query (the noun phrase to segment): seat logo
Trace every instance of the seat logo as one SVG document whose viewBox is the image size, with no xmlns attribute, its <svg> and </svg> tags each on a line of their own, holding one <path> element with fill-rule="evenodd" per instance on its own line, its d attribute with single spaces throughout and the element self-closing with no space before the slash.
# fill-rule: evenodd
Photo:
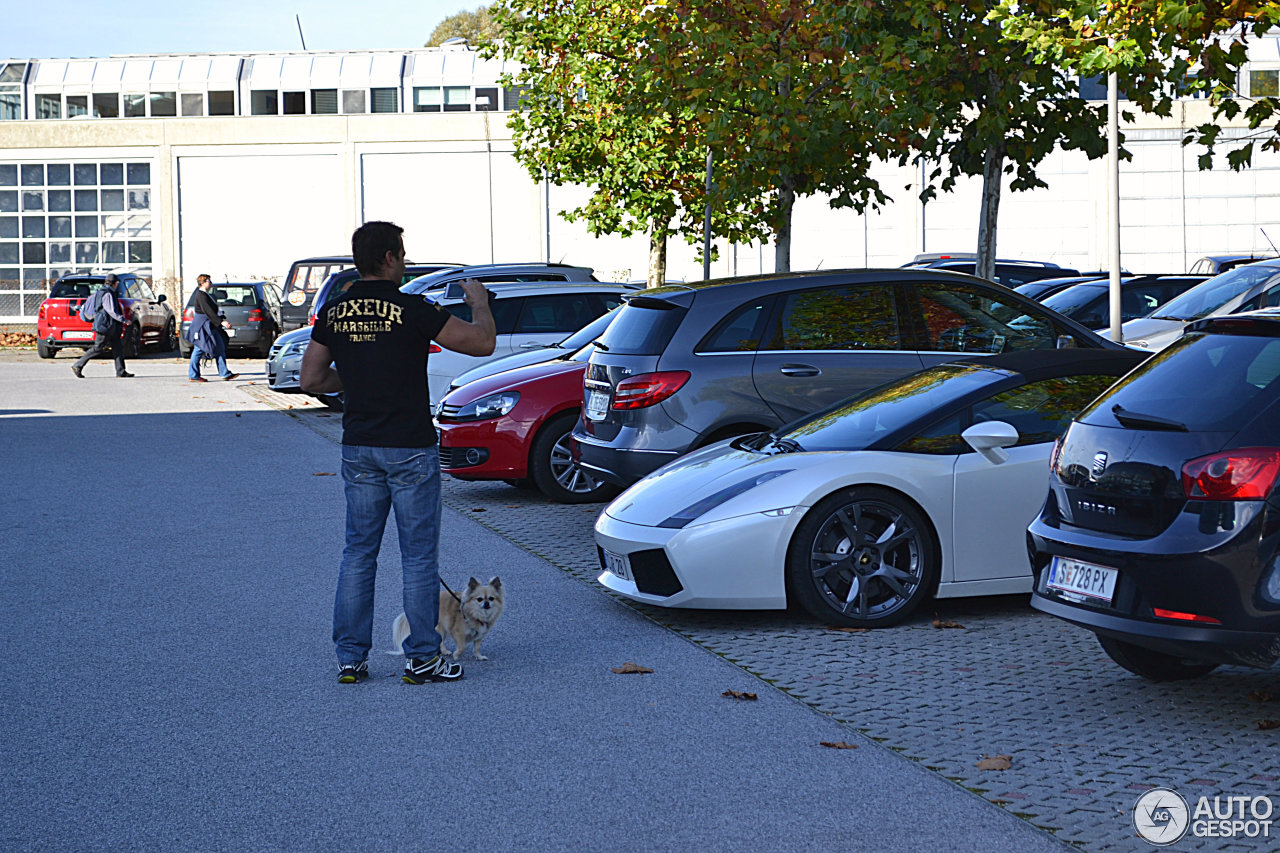
<svg viewBox="0 0 1280 853">
<path fill-rule="evenodd" d="M 1100 451 L 1093 457 L 1092 470 L 1092 474 L 1094 478 L 1100 476 L 1106 468 L 1108 460 L 1108 454 L 1104 451 Z"/>
</svg>

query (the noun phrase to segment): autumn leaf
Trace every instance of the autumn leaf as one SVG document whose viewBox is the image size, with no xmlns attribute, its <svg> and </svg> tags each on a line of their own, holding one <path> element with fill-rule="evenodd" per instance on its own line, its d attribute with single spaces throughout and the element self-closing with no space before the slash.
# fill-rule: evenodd
<svg viewBox="0 0 1280 853">
<path fill-rule="evenodd" d="M 1270 730 L 1280 728 L 1280 720 L 1260 720 L 1256 723 L 1258 730 Z"/>
<path fill-rule="evenodd" d="M 1248 699 L 1253 702 L 1268 702 L 1273 701 L 1274 697 L 1270 691 L 1254 691 L 1248 694 Z"/>
<path fill-rule="evenodd" d="M 988 755 L 974 765 L 976 768 L 982 770 L 997 770 L 1001 771 L 1010 769 L 1012 764 L 1012 756 L 1006 755 L 998 755 L 994 756 Z"/>
<path fill-rule="evenodd" d="M 932 623 L 933 627 L 939 629 L 964 629 L 963 625 L 950 620 L 934 619 Z"/>
<path fill-rule="evenodd" d="M 821 741 L 820 745 L 828 748 L 848 750 L 849 749 L 859 749 L 858 745 L 848 743 L 844 741 L 832 742 L 834 741 Z"/>
<path fill-rule="evenodd" d="M 612 671 L 617 674 L 622 674 L 639 673 L 637 674 L 654 673 L 653 669 L 639 665 L 633 662 L 627 661 L 620 667 L 613 667 Z"/>
<path fill-rule="evenodd" d="M 475 507 L 470 510 L 472 512 L 483 512 L 487 511 L 486 508 L 482 507 Z"/>
<path fill-rule="evenodd" d="M 313 472 L 313 476 L 336 476 L 336 472 Z"/>
<path fill-rule="evenodd" d="M 742 700 L 747 700 L 754 701 L 758 699 L 757 694 L 752 692 L 746 692 L 729 689 L 720 694 L 724 697 L 734 698 Z"/>
<path fill-rule="evenodd" d="M 834 632 L 853 633 L 864 633 L 869 631 L 872 629 L 866 628 L 846 627 L 828 626 L 826 630 Z"/>
</svg>

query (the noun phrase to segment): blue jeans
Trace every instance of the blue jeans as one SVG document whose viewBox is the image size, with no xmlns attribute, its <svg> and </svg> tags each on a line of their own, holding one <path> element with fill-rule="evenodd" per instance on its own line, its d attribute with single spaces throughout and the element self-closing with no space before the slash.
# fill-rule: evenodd
<svg viewBox="0 0 1280 853">
<path fill-rule="evenodd" d="M 197 347 L 193 346 L 192 353 L 189 365 L 189 379 L 193 379 L 200 378 L 200 362 L 204 355 L 203 351 Z M 216 363 L 220 376 L 224 378 L 231 374 L 224 356 L 216 356 Z"/>
<path fill-rule="evenodd" d="M 437 654 L 442 640 L 436 629 L 439 603 L 438 550 L 441 510 L 440 468 L 437 448 L 392 448 L 343 445 L 342 466 L 346 500 L 346 537 L 334 606 L 333 638 L 339 664 L 357 663 L 366 659 L 372 646 L 375 583 L 377 559 L 390 508 L 394 507 L 401 554 L 403 581 L 403 606 L 411 631 L 401 648 L 406 656 L 427 660 Z"/>
</svg>

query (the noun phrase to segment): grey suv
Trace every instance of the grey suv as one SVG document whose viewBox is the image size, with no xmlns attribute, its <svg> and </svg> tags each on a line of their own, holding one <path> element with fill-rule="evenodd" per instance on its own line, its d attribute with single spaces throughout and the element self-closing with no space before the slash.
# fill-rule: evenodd
<svg viewBox="0 0 1280 853">
<path fill-rule="evenodd" d="M 967 275 L 926 269 L 892 269 L 807 272 L 669 286 L 633 293 L 599 341 L 585 376 L 583 415 L 574 433 L 576 459 L 606 481 L 626 486 L 687 451 L 734 435 L 770 430 L 842 398 L 964 353 L 979 354 L 1069 346 L 1117 348 L 1094 332 L 1002 286 Z"/>
</svg>

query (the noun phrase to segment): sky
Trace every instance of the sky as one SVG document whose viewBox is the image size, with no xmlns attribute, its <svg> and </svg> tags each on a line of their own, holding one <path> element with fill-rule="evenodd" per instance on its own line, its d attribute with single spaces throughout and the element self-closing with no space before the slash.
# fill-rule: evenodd
<svg viewBox="0 0 1280 853">
<path fill-rule="evenodd" d="M 296 51 L 302 47 L 295 15 L 299 15 L 307 50 L 403 49 L 421 47 L 440 20 L 456 12 L 488 5 L 482 0 L 414 0 L 410 2 L 387 2 L 383 0 L 299 0 L 286 4 L 265 0 L 166 0 L 126 0 L 120 4 L 98 0 L 16 0 L 0 31 L 0 59 L 103 57 L 115 54 L 168 53 Z"/>
</svg>

